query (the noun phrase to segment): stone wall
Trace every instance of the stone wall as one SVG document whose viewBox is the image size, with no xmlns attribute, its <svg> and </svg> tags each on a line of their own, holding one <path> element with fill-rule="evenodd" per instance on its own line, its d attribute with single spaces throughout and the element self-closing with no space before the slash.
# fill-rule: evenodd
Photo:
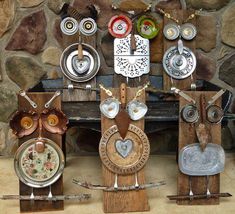
<svg viewBox="0 0 235 214">
<path fill-rule="evenodd" d="M 0 92 L 0 155 L 9 155 L 13 154 L 16 148 L 17 140 L 9 128 L 8 123 L 9 119 L 17 108 L 17 98 L 16 94 L 21 88 L 26 90 L 33 87 L 43 78 L 55 79 L 61 76 L 59 65 L 59 59 L 62 52 L 61 41 L 61 36 L 58 30 L 59 17 L 52 11 L 56 11 L 56 6 L 62 1 L 50 0 L 0 0 L 0 7 Z M 135 6 L 143 7 L 147 4 L 152 4 L 152 8 L 153 14 L 156 7 L 160 6 L 164 8 L 180 8 L 184 7 L 198 9 L 202 8 L 201 16 L 198 19 L 200 23 L 198 31 L 197 42 L 197 55 L 199 68 L 197 73 L 198 77 L 210 81 L 235 93 L 234 89 L 235 85 L 235 0 L 147 0 L 143 1 L 137 0 Z M 107 35 L 107 23 L 112 13 L 107 4 L 103 4 L 101 0 L 93 1 L 100 5 L 100 17 L 98 20 L 99 32 L 99 36 Z M 223 131 L 223 140 L 225 148 L 230 149 L 234 147 L 234 140 L 235 136 L 233 123 L 229 122 L 230 129 L 226 128 Z M 68 133 L 67 141 L 68 141 L 69 152 L 78 151 L 82 149 L 74 146 L 79 136 L 77 128 L 71 128 Z M 124 8 L 129 6 L 132 1 L 128 0 L 122 1 L 113 1 L 118 7 Z M 80 8 L 82 0 L 74 0 L 73 4 Z M 108 58 L 109 53 L 102 53 L 107 56 L 106 63 L 111 65 L 113 60 Z M 162 137 L 165 133 L 160 133 L 160 138 L 165 144 L 164 139 L 168 142 L 170 138 Z M 162 151 L 161 146 L 157 145 L 153 150 Z M 235 113 L 235 101 L 230 109 Z M 92 145 L 89 145 L 88 151 L 94 151 Z M 111 0 L 103 0 L 103 2 L 108 2 L 112 3 Z M 98 139 L 99 135 L 93 134 L 97 137 L 93 138 Z M 97 147 L 96 141 L 93 146 Z"/>
</svg>

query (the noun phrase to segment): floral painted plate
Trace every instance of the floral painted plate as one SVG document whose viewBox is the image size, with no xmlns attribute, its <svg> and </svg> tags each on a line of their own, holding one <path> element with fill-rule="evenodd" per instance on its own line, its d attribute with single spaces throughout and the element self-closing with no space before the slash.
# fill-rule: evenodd
<svg viewBox="0 0 235 214">
<path fill-rule="evenodd" d="M 57 144 L 51 140 L 46 138 L 41 138 L 40 141 L 44 142 L 45 148 L 42 153 L 37 152 L 35 148 L 35 143 L 39 141 L 38 138 L 34 138 L 27 141 L 20 146 L 17 151 L 14 159 L 14 163 L 15 171 L 20 180 L 27 185 L 36 188 L 40 188 L 48 186 L 52 184 L 58 180 L 62 174 L 65 165 L 63 152 Z"/>
</svg>

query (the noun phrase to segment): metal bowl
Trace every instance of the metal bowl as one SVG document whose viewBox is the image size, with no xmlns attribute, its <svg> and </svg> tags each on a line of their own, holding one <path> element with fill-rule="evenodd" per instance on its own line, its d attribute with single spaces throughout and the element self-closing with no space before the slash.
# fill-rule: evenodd
<svg viewBox="0 0 235 214">
<path fill-rule="evenodd" d="M 100 67 L 100 58 L 97 51 L 91 46 L 87 44 L 82 44 L 84 60 L 86 59 L 87 62 L 82 61 L 82 64 L 78 64 L 80 63 L 77 56 L 78 56 L 78 42 L 67 47 L 61 55 L 60 64 L 63 74 L 69 79 L 75 82 L 84 82 L 88 81 L 94 77 L 97 73 Z M 89 66 L 87 66 L 87 63 L 89 63 Z"/>
<path fill-rule="evenodd" d="M 22 182 L 27 185 L 35 188 L 39 188 L 46 187 L 54 183 L 59 179 L 63 172 L 65 163 L 64 160 L 64 155 L 61 149 L 56 143 L 49 139 L 45 138 L 33 138 L 23 143 L 18 149 L 15 155 L 14 161 L 14 165 L 15 171 L 17 175 Z M 35 150 L 36 143 L 40 143 L 41 141 L 44 145 L 44 151 L 40 153 Z"/>
<path fill-rule="evenodd" d="M 190 23 L 185 23 L 187 24 L 183 24 L 180 29 L 180 31 L 182 38 L 184 38 L 186 40 L 190 40 L 194 39 L 197 34 L 197 30 L 195 26 L 194 25 Z"/>
<path fill-rule="evenodd" d="M 168 24 L 164 27 L 163 32 L 163 33 L 166 39 L 170 40 L 174 40 L 178 38 L 180 34 L 180 29 L 178 25 L 174 24 Z"/>
</svg>

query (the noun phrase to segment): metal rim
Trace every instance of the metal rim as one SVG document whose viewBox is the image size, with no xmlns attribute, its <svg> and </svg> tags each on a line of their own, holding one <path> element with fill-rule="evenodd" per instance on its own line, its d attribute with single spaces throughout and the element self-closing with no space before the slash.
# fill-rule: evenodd
<svg viewBox="0 0 235 214">
<path fill-rule="evenodd" d="M 60 66 L 62 70 L 62 73 L 69 79 L 75 82 L 84 82 L 88 81 L 94 77 L 98 72 L 100 67 L 100 58 L 97 51 L 91 46 L 87 44 L 83 43 L 82 42 L 83 50 L 83 55 L 89 57 L 92 62 L 93 62 L 93 66 L 90 66 L 88 72 L 86 72 L 86 74 L 79 75 L 71 69 L 68 69 L 68 63 L 67 62 L 68 58 L 71 58 L 78 54 L 78 42 L 67 47 L 63 52 L 60 59 Z M 70 62 L 69 64 L 70 66 L 72 62 Z"/>
<path fill-rule="evenodd" d="M 96 33 L 97 29 L 97 25 L 94 19 L 90 18 L 86 18 L 82 19 L 79 25 L 79 28 L 82 34 L 88 36 L 94 35 Z M 90 29 L 85 26 L 88 24 L 91 26 Z"/>
<path fill-rule="evenodd" d="M 174 40 L 178 38 L 180 34 L 180 30 L 178 25 L 174 24 L 168 24 L 164 27 L 163 32 L 163 33 L 166 39 L 170 40 Z M 169 32 L 167 31 L 171 30 L 171 33 L 175 33 L 173 35 L 169 35 Z"/>
<path fill-rule="evenodd" d="M 194 25 L 190 23 L 185 23 L 187 24 L 183 24 L 180 29 L 180 31 L 182 38 L 186 40 L 190 40 L 194 39 L 197 34 L 197 30 L 195 26 Z M 185 30 L 187 29 L 188 29 L 188 32 L 187 30 L 185 34 Z M 188 34 L 189 33 L 191 34 Z"/>
<path fill-rule="evenodd" d="M 79 28 L 79 26 L 77 20 L 71 17 L 67 17 L 61 21 L 60 26 L 61 31 L 66 35 L 73 35 L 77 33 Z M 72 26 L 67 26 L 70 25 Z"/>
<path fill-rule="evenodd" d="M 220 106 L 214 105 L 209 105 L 206 109 L 206 114 L 207 120 L 211 123 L 217 124 L 221 122 L 224 116 L 224 112 L 222 108 Z M 218 119 L 213 121 L 213 120 L 210 119 L 210 115 L 209 115 L 212 108 L 213 110 L 213 108 L 218 110 L 221 114 L 220 114 Z"/>
<path fill-rule="evenodd" d="M 108 29 L 110 34 L 114 37 L 119 38 L 123 38 L 127 36 L 131 32 L 132 28 L 132 22 L 130 18 L 124 15 L 115 15 L 117 16 L 113 16 L 110 20 L 108 24 Z M 126 26 L 123 26 L 127 28 L 125 29 L 124 29 L 122 33 L 116 33 L 113 28 L 116 21 L 117 24 L 117 21 L 122 21 L 122 23 Z"/>
<path fill-rule="evenodd" d="M 46 145 L 51 147 L 58 156 L 59 162 L 59 164 L 55 173 L 49 178 L 42 181 L 37 181 L 32 179 L 24 173 L 22 168 L 21 165 L 21 159 L 23 154 L 26 150 L 26 149 L 35 145 L 35 142 L 37 142 L 38 138 L 33 138 L 23 143 L 18 149 L 15 155 L 14 160 L 14 165 L 15 171 L 20 181 L 27 185 L 35 188 L 39 188 L 46 187 L 54 183 L 59 179 L 63 172 L 65 164 L 63 151 L 61 149 L 56 143 L 49 139 L 45 138 L 44 138 L 39 139 L 45 143 L 45 145 Z"/>
<path fill-rule="evenodd" d="M 193 52 L 188 48 L 184 46 L 183 48 L 183 52 L 182 56 L 184 53 L 185 52 L 191 55 L 193 62 L 194 62 L 190 71 L 190 72 L 187 73 L 182 75 L 176 75 L 171 73 L 168 69 L 166 63 L 168 61 L 167 58 L 170 52 L 173 51 L 173 50 L 178 52 L 178 48 L 175 46 L 173 46 L 169 48 L 165 53 L 163 57 L 163 63 L 164 71 L 170 76 L 175 79 L 182 80 L 180 79 L 184 79 L 188 77 L 195 71 L 196 67 L 196 58 Z M 172 54 L 171 55 L 172 57 Z M 180 73 L 180 70 L 179 71 Z"/>
<path fill-rule="evenodd" d="M 180 109 L 180 114 L 183 120 L 188 123 L 196 123 L 198 121 L 199 117 L 199 112 L 196 105 L 190 104 L 186 104 L 188 105 L 183 106 L 181 110 Z M 192 118 L 187 119 L 185 116 L 185 113 L 188 113 L 187 110 L 190 110 L 192 109 L 193 110 L 195 111 L 196 115 Z M 191 107 L 191 109 L 190 109 L 189 108 Z"/>
<path fill-rule="evenodd" d="M 137 22 L 137 30 L 140 35 L 144 38 L 148 39 L 152 39 L 156 37 L 157 36 L 159 31 L 159 27 L 157 26 L 157 22 L 154 17 L 144 15 L 140 17 Z M 147 20 L 150 27 L 151 27 L 150 30 L 152 32 L 148 33 L 149 34 L 143 32 L 142 29 L 143 26 L 145 21 L 147 22 Z"/>
<path fill-rule="evenodd" d="M 130 123 L 128 130 L 129 131 L 135 134 L 141 141 L 143 152 L 140 157 L 138 161 L 136 161 L 133 165 L 124 167 L 118 165 L 111 161 L 108 154 L 107 153 L 107 145 L 114 134 L 118 133 L 118 129 L 116 125 L 115 125 L 111 127 L 107 130 L 104 133 L 100 141 L 99 148 L 99 153 L 102 161 L 105 166 L 111 171 L 117 174 L 121 174 L 124 175 L 128 174 L 132 174 L 142 169 L 145 165 L 149 157 L 150 151 L 150 145 L 147 137 L 145 133 L 139 128 L 131 124 Z"/>
</svg>

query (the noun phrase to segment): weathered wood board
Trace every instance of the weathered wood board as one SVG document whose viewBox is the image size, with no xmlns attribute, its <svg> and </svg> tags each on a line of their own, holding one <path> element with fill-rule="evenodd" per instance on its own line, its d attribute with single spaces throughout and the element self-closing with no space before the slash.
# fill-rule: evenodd
<svg viewBox="0 0 235 214">
<path fill-rule="evenodd" d="M 64 210 L 64 201 L 55 201 L 51 202 L 47 201 L 35 201 L 32 203 L 29 201 L 20 200 L 20 212 L 32 212 L 43 211 Z M 44 105 L 55 93 L 27 93 L 28 96 L 38 105 L 37 109 L 33 109 L 26 99 L 18 95 L 18 109 L 27 111 L 32 110 L 36 111 L 37 113 L 41 113 L 45 109 Z M 53 195 L 63 195 L 63 176 L 61 176 L 55 183 L 51 185 L 51 190 Z M 49 139 L 53 141 L 62 148 L 62 136 L 56 134 L 52 134 L 48 132 L 43 129 L 42 136 Z M 19 187 L 20 195 L 30 195 L 32 191 L 32 188 L 28 186 L 21 182 L 19 182 Z M 49 195 L 49 186 L 44 188 L 33 188 L 33 192 L 35 196 L 40 195 Z M 19 146 L 23 144 L 26 141 L 32 138 L 38 137 L 38 128 L 35 132 L 28 136 L 24 137 L 19 140 Z M 57 97 L 50 106 L 52 107 L 56 107 L 57 109 L 61 109 L 61 98 Z"/>
<path fill-rule="evenodd" d="M 179 120 L 179 145 L 178 147 L 179 151 L 184 147 L 190 144 L 196 143 L 198 142 L 194 125 L 189 123 L 184 122 L 180 115 Z M 191 180 L 192 182 L 192 190 L 194 194 L 206 194 L 206 176 L 193 176 Z M 178 178 L 178 195 L 189 195 L 189 176 L 181 173 L 179 169 Z M 219 204 L 219 198 L 211 198 L 209 199 L 182 200 L 176 201 L 180 205 L 202 205 Z M 213 143 L 220 145 L 221 143 L 221 124 L 213 124 L 206 122 L 207 127 L 210 131 Z M 200 96 L 201 94 L 205 95 L 206 102 L 210 100 L 212 96 L 218 92 L 208 92 L 198 91 L 196 92 L 184 92 L 196 100 L 196 104 L 199 110 L 200 108 Z M 220 176 L 218 173 L 217 175 L 209 176 L 209 188 L 211 193 L 220 193 Z M 190 104 L 184 98 L 180 97 L 179 99 L 180 103 L 179 110 L 181 110 L 186 104 Z M 221 99 L 218 99 L 214 104 L 221 106 Z"/>
<path fill-rule="evenodd" d="M 145 211 L 149 211 L 149 207 L 147 195 L 146 190 L 140 190 L 138 191 L 129 191 L 107 192 L 103 192 L 103 207 L 105 213 L 119 213 L 131 212 L 140 211 L 138 212 Z M 102 169 L 103 171 L 104 185 L 109 186 L 113 186 L 114 184 L 115 174 L 110 171 L 103 165 Z M 118 175 L 118 186 L 127 185 L 133 185 L 135 182 L 135 175 L 128 175 L 124 176 Z M 102 134 L 108 129 L 115 124 L 114 120 L 108 119 L 101 115 L 101 122 Z M 137 90 L 136 88 L 127 88 L 127 102 L 133 99 Z M 138 172 L 138 180 L 140 184 L 146 183 L 145 182 L 144 168 Z M 144 120 L 132 122 L 131 123 L 136 126 L 144 130 Z M 116 98 L 119 98 L 119 88 L 111 90 Z M 101 90 L 101 101 L 107 98 L 107 95 Z M 145 95 L 143 94 L 140 98 L 141 101 L 145 102 Z"/>
</svg>

